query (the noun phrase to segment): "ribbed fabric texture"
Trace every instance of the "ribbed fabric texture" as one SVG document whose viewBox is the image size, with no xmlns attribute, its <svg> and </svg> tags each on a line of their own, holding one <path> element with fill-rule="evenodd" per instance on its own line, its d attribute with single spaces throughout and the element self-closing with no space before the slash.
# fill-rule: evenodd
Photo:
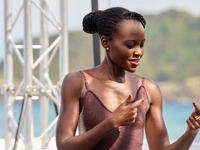
<svg viewBox="0 0 200 150">
<path fill-rule="evenodd" d="M 149 108 L 149 103 L 146 91 L 142 80 L 142 84 L 137 91 L 137 93 L 135 99 L 131 102 L 133 102 L 139 99 L 144 99 L 144 102 L 137 107 L 138 109 L 136 121 L 134 124 L 126 126 L 120 126 L 112 131 L 91 150 L 142 150 L 145 121 L 145 117 L 147 112 Z M 83 72 L 81 72 L 83 75 L 85 79 L 86 87 L 87 91 L 83 100 L 82 115 L 82 122 L 81 126 L 84 126 L 85 131 L 88 131 L 108 117 L 112 114 L 112 112 L 106 108 L 98 97 L 89 89 L 87 81 Z"/>
</svg>

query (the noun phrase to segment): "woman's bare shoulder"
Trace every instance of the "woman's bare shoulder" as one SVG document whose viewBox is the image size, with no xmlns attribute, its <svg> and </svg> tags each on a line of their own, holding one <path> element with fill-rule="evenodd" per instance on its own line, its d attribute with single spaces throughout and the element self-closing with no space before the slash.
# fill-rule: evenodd
<svg viewBox="0 0 200 150">
<path fill-rule="evenodd" d="M 144 77 L 145 87 L 153 90 L 158 89 L 159 89 L 158 85 L 155 81 L 148 78 Z"/>
<path fill-rule="evenodd" d="M 148 78 L 144 78 L 144 85 L 148 95 L 150 102 L 151 103 L 155 102 L 156 101 L 162 101 L 162 97 L 160 89 L 157 83 L 154 81 Z"/>
<path fill-rule="evenodd" d="M 72 93 L 76 93 L 77 94 L 81 92 L 84 87 L 85 83 L 84 78 L 81 72 L 79 71 L 77 72 L 72 72 L 67 74 L 64 78 L 62 85 L 62 91 L 68 92 L 66 91 L 69 91 L 72 95 Z"/>
<path fill-rule="evenodd" d="M 80 71 L 76 72 L 71 72 L 69 73 L 65 76 L 62 84 L 68 83 L 66 84 L 75 83 L 79 82 L 77 83 L 83 82 L 83 76 Z"/>
</svg>

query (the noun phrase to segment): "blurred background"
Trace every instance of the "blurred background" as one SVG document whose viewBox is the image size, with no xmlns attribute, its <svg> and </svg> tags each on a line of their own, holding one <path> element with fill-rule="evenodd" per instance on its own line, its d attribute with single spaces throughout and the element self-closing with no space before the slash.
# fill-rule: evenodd
<svg viewBox="0 0 200 150">
<path fill-rule="evenodd" d="M 99 9 L 105 9 L 114 6 L 119 6 L 127 8 L 133 11 L 136 11 L 144 15 L 147 21 L 146 34 L 145 54 L 141 63 L 141 64 L 136 73 L 149 78 L 158 82 L 163 93 L 164 99 L 185 99 L 189 98 L 196 99 L 200 98 L 200 66 L 199 68 L 200 60 L 200 10 L 198 7 L 200 2 L 197 0 L 184 1 L 178 0 L 176 1 L 170 0 L 163 2 L 156 0 L 143 0 L 139 1 L 129 0 L 122 1 L 118 0 L 101 0 L 99 3 Z M 92 67 L 93 65 L 92 35 L 87 34 L 82 31 L 82 17 L 91 11 L 91 0 L 68 0 L 68 17 L 69 39 L 69 71 L 75 71 Z M 0 1 L 0 6 L 2 6 L 0 17 L 1 22 L 0 27 L 0 84 L 3 84 L 3 67 L 4 45 L 4 20 L 3 16 L 4 12 L 4 5 L 3 1 Z M 38 37 L 40 35 L 40 13 L 36 7 L 32 6 L 32 26 L 33 44 L 39 44 Z M 13 38 L 16 43 L 23 43 L 23 12 L 22 12 L 13 30 Z M 18 79 L 22 77 L 22 68 L 17 59 L 14 60 L 14 76 L 16 84 L 18 84 Z M 58 19 L 59 17 L 59 3 L 54 0 L 49 0 L 48 2 L 51 8 L 55 13 Z M 49 39 L 50 44 L 58 34 L 55 28 L 49 22 L 49 33 L 51 36 Z M 57 81 L 58 79 L 58 74 L 56 74 L 57 64 L 58 62 L 55 58 L 51 71 L 52 80 Z M 16 14 L 23 1 L 22 0 L 12 1 L 13 12 L 13 16 L 16 16 Z M 34 51 L 34 58 L 37 58 L 39 51 Z M 101 50 L 101 59 L 104 59 L 104 50 Z M 38 75 L 39 67 L 34 73 Z M 170 83 L 171 89 L 167 88 Z M 35 1 L 39 3 L 39 0 Z"/>
<path fill-rule="evenodd" d="M 154 0 L 142 0 L 138 1 L 134 0 L 99 0 L 99 9 L 105 9 L 111 7 L 118 6 L 128 8 L 129 10 L 141 13 L 147 21 L 146 32 L 145 54 L 136 73 L 140 75 L 151 79 L 157 82 L 163 95 L 164 103 L 163 113 L 171 140 L 176 140 L 185 130 L 187 126 L 186 120 L 193 110 L 192 101 L 196 101 L 200 105 L 200 19 L 200 0 L 170 0 L 166 1 Z M 94 66 L 92 39 L 92 35 L 87 34 L 82 31 L 82 18 L 91 11 L 91 0 L 68 0 L 68 9 L 69 47 L 69 71 L 71 72 L 89 68 Z M 4 85 L 3 71 L 4 49 L 4 3 L 3 0 L 0 3 L 1 8 L 0 13 L 0 85 Z M 32 5 L 32 26 L 33 44 L 39 44 L 40 28 L 40 12 Z M 12 33 L 15 42 L 21 44 L 23 43 L 23 11 L 16 24 Z M 23 69 L 14 52 L 14 83 L 16 88 L 23 77 Z M 58 53 L 50 69 L 50 74 L 51 78 L 54 83 L 59 80 L 58 69 Z M 58 35 L 56 29 L 49 23 L 48 31 L 51 36 L 49 38 L 49 45 Z M 59 19 L 58 9 L 59 11 L 59 3 L 55 0 L 49 0 L 48 3 Z M 23 2 L 22 0 L 12 1 L 13 13 L 14 17 Z M 39 136 L 39 126 L 40 122 L 36 114 L 35 121 L 36 129 L 34 135 Z M 3 118 L 3 96 L 1 93 L 0 100 L 0 118 Z M 21 104 L 16 104 L 15 108 L 17 119 Z M 34 107 L 34 112 L 40 112 L 39 105 L 36 101 Z M 3 138 L 3 123 L 0 126 L 0 138 Z M 35 76 L 39 76 L 39 67 L 34 70 Z M 39 51 L 34 51 L 34 58 L 36 59 L 39 55 Z M 101 61 L 104 57 L 104 49 L 101 48 Z M 195 141 L 200 142 L 200 138 L 199 134 Z M 35 0 L 38 4 L 40 0 Z"/>
</svg>

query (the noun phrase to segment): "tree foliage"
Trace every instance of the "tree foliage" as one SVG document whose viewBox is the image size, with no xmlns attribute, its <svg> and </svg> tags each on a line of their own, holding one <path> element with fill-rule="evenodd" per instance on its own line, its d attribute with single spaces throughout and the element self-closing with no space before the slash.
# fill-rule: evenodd
<svg viewBox="0 0 200 150">
<path fill-rule="evenodd" d="M 200 18 L 191 15 L 187 13 L 173 10 L 168 11 L 157 15 L 150 15 L 145 17 L 147 21 L 146 31 L 146 35 L 145 54 L 138 69 L 136 73 L 141 75 L 152 79 L 158 81 L 178 81 L 191 77 L 195 76 L 200 75 L 200 66 L 199 68 L 200 60 Z M 69 65 L 70 71 L 76 71 L 89 68 L 93 66 L 92 35 L 89 35 L 80 31 L 78 32 L 69 32 Z M 58 73 L 58 53 L 51 66 L 50 71 L 50 75 L 53 79 L 51 80 L 57 81 L 59 76 Z M 23 72 L 18 60 L 14 54 L 14 70 L 15 78 L 19 79 L 22 78 Z M 39 53 L 38 51 L 34 51 L 34 60 L 38 57 Z M 34 73 L 38 76 L 39 72 L 39 68 L 34 69 Z M 103 60 L 104 54 L 104 49 L 101 49 L 101 57 Z M 57 35 L 49 38 L 50 44 Z M 0 65 L 0 70 L 1 74 L 3 73 L 2 69 L 2 62 Z M 35 44 L 39 43 L 39 39 L 35 39 Z"/>
</svg>

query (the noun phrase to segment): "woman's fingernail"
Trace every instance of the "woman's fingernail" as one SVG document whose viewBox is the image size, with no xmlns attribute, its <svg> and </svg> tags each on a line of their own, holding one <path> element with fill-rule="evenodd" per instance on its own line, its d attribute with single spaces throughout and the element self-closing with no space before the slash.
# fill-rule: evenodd
<svg viewBox="0 0 200 150">
<path fill-rule="evenodd" d="M 142 99 L 142 102 L 144 102 L 144 99 Z"/>
<path fill-rule="evenodd" d="M 193 105 L 195 106 L 196 104 L 197 103 L 193 101 Z"/>
<path fill-rule="evenodd" d="M 129 95 L 129 99 L 133 96 Z"/>
</svg>

